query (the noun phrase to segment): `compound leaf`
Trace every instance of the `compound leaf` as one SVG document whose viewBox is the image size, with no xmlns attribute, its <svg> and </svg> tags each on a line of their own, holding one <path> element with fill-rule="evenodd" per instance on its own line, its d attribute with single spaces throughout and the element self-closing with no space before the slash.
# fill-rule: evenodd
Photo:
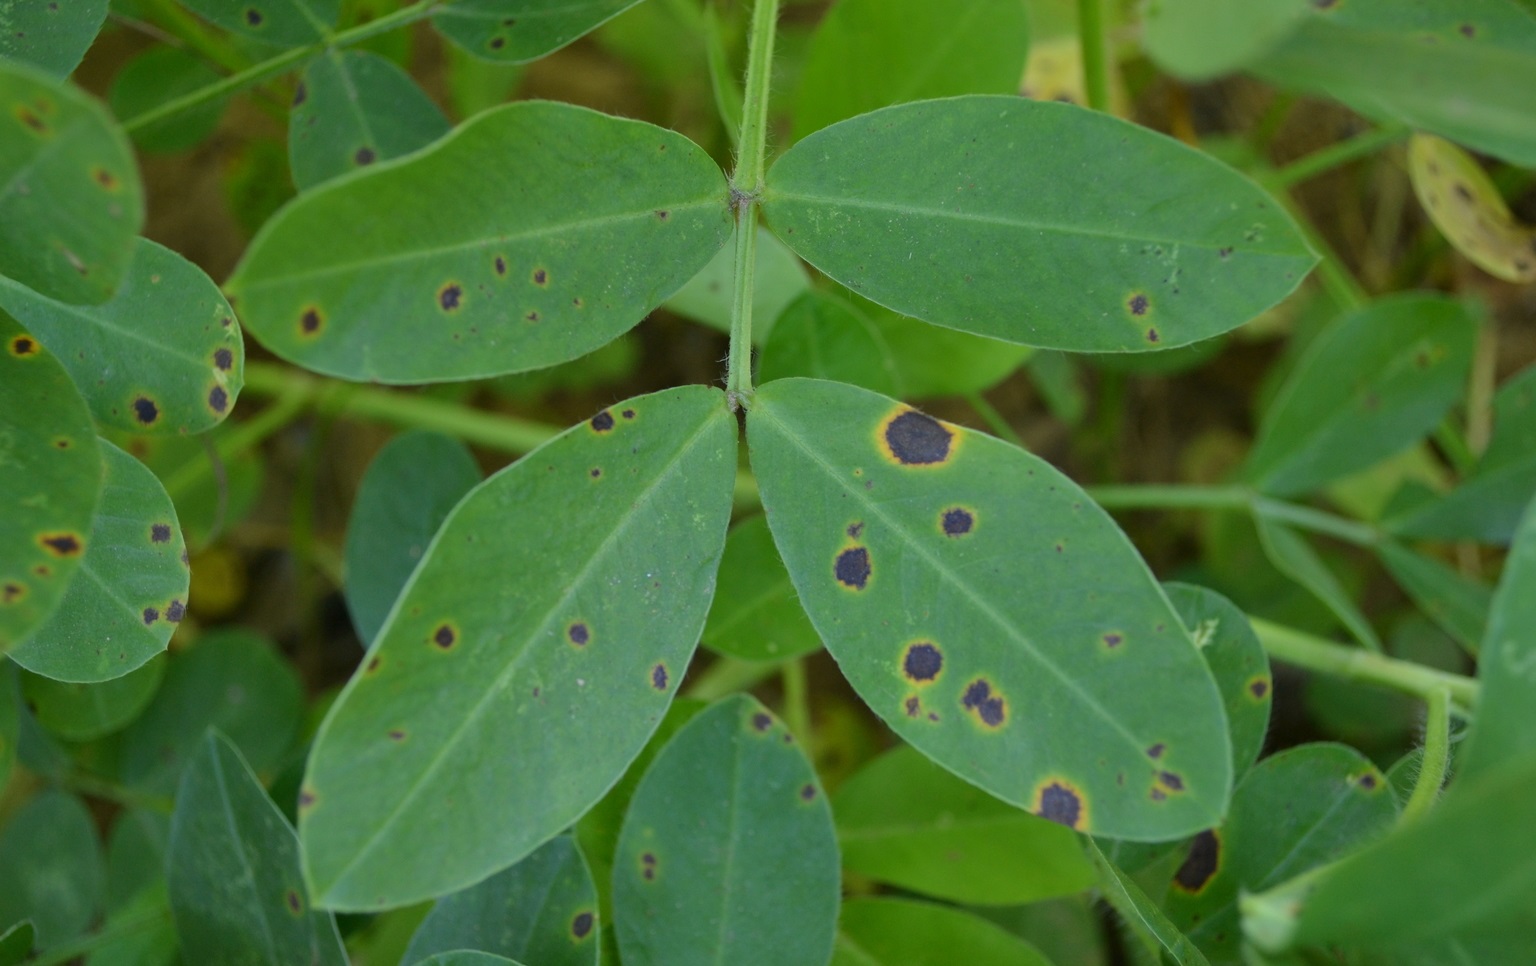
<svg viewBox="0 0 1536 966">
<path fill-rule="evenodd" d="M 71 85 L 59 83 L 38 70 L 18 63 L 0 61 L 0 218 L 0 273 L 49 297 L 72 303 L 97 304 L 114 294 L 129 263 L 144 214 L 142 187 L 129 143 L 105 110 L 94 100 Z"/>
<path fill-rule="evenodd" d="M 340 14 L 341 0 L 181 0 L 186 6 L 215 24 L 239 34 L 275 45 L 293 47 L 327 39 Z"/>
<path fill-rule="evenodd" d="M 101 439 L 104 472 L 100 503 L 80 566 L 56 612 L 11 652 L 12 659 L 27 670 L 60 681 L 86 683 L 107 681 L 128 674 L 164 651 L 185 611 L 190 579 L 185 545 L 172 502 L 154 474 L 137 459 Z"/>
<path fill-rule="evenodd" d="M 105 20 L 109 4 L 108 0 L 70 0 L 66 2 L 39 2 L 35 0 L 0 0 L 0 57 L 28 63 L 57 78 L 63 78 L 73 71 L 95 39 Z"/>
<path fill-rule="evenodd" d="M 184 957 L 191 961 L 246 966 L 344 966 L 348 962 L 331 914 L 310 907 L 304 895 L 295 834 L 234 746 L 214 730 L 203 736 L 180 781 L 166 856 L 170 904 Z"/>
<path fill-rule="evenodd" d="M 1290 293 L 1317 261 L 1289 216 L 1267 194 L 1233 170 L 1171 139 L 1096 111 L 1011 97 L 969 96 L 885 108 L 820 130 L 784 153 L 770 171 L 762 205 L 771 229 L 807 261 L 866 298 L 924 321 L 1026 345 L 1081 351 L 1120 352 L 1166 349 L 1213 337 L 1246 322 Z"/>
<path fill-rule="evenodd" d="M 633 6 L 641 0 L 458 0 L 433 18 L 433 25 L 445 36 L 467 52 L 481 58 L 508 63 L 521 63 L 535 60 L 568 44 Z"/>
<path fill-rule="evenodd" d="M 904 739 L 956 774 L 1008 802 L 1074 828 L 1118 839 L 1175 839 L 1220 821 L 1230 789 L 1232 765 L 1220 695 L 1188 632 L 1124 534 L 1075 484 L 1042 460 L 996 439 L 945 424 L 888 398 L 842 384 L 790 378 L 760 388 L 748 417 L 752 460 L 773 534 L 811 621 L 857 693 Z"/>
<path fill-rule="evenodd" d="M 7 469 L 0 477 L 0 654 L 10 649 L 55 612 L 88 547 L 88 535 L 100 494 L 104 466 L 89 412 L 58 358 L 0 309 L 0 426 L 6 427 L 0 453 Z"/>
<path fill-rule="evenodd" d="M 461 889 L 518 860 L 578 818 L 620 776 L 662 718 L 688 663 L 707 612 L 728 523 L 736 455 L 734 421 L 721 392 L 691 385 L 618 404 L 558 437 L 473 490 L 448 517 L 316 738 L 300 799 L 300 833 L 313 894 L 324 907 L 355 909 L 397 905 Z"/>
<path fill-rule="evenodd" d="M 205 431 L 220 423 L 231 410 L 243 383 L 244 345 L 232 310 L 216 285 L 202 270 L 175 252 L 147 239 L 138 239 L 122 285 L 111 299 L 98 305 L 73 305 L 50 299 L 0 278 L 0 303 L 48 347 L 71 374 L 101 425 L 139 433 L 188 435 Z"/>
<path fill-rule="evenodd" d="M 296 198 L 265 225 L 227 286 L 249 329 L 276 353 L 309 368 L 345 378 L 397 383 L 473 378 L 550 366 L 590 352 L 628 330 L 702 268 L 723 244 L 731 229 L 724 175 L 703 150 L 675 132 L 565 104 L 522 101 L 483 113 L 421 153 L 379 165 Z"/>
<path fill-rule="evenodd" d="M 688 722 L 661 751 L 634 792 L 615 855 L 613 898 L 619 946 L 624 962 L 636 966 L 733 963 L 742 966 L 793 966 L 826 962 L 831 954 L 840 895 L 838 852 L 831 812 L 813 769 L 784 726 L 749 695 L 737 695 L 721 701 Z"/>
</svg>

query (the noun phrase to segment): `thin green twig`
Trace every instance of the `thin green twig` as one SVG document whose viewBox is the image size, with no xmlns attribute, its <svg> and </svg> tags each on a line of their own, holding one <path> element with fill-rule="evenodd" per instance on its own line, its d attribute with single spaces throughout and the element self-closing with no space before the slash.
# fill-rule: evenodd
<svg viewBox="0 0 1536 966">
<path fill-rule="evenodd" d="M 1107 111 L 1109 107 L 1109 72 L 1104 21 L 1104 0 L 1078 0 L 1077 8 L 1079 37 L 1081 46 L 1085 91 L 1089 108 L 1098 111 Z"/>
</svg>

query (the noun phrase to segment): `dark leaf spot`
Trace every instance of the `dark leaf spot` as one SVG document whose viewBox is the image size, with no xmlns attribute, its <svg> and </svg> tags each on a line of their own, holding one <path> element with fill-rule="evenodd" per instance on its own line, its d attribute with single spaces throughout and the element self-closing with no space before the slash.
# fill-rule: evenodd
<svg viewBox="0 0 1536 966">
<path fill-rule="evenodd" d="M 538 268 L 533 271 L 532 276 L 532 282 L 536 285 L 542 287 L 548 285 L 548 274 L 546 270 L 542 268 Z"/>
<path fill-rule="evenodd" d="M 759 732 L 764 732 L 772 725 L 772 719 L 767 713 L 758 712 L 753 715 L 752 720 L 752 727 Z"/>
<path fill-rule="evenodd" d="M 1257 700 L 1261 700 L 1268 694 L 1270 685 L 1268 680 L 1263 677 L 1252 679 L 1248 684 L 1248 689 L 1251 695 Z"/>
<path fill-rule="evenodd" d="M 1167 793 L 1160 787 L 1153 787 L 1149 793 L 1150 799 L 1155 802 L 1161 802 L 1167 799 Z"/>
<path fill-rule="evenodd" d="M 407 735 L 402 729 L 392 729 L 387 733 L 390 740 L 397 742 L 403 741 Z"/>
<path fill-rule="evenodd" d="M 1157 759 L 1163 755 L 1166 749 L 1166 745 L 1161 742 L 1154 744 L 1147 748 L 1146 753 L 1150 758 Z"/>
<path fill-rule="evenodd" d="M 1053 781 L 1042 787 L 1038 793 L 1034 813 L 1041 818 L 1075 829 L 1080 829 L 1083 824 L 1083 809 L 1081 797 L 1077 791 L 1063 782 Z"/>
<path fill-rule="evenodd" d="M 39 543 L 51 554 L 58 557 L 69 557 L 78 555 L 83 551 L 83 546 L 77 535 L 70 533 L 45 533 L 39 537 Z"/>
<path fill-rule="evenodd" d="M 107 191 L 112 192 L 116 191 L 120 185 L 118 178 L 110 171 L 103 167 L 99 167 L 92 168 L 92 177 L 100 187 Z"/>
<path fill-rule="evenodd" d="M 1143 316 L 1150 310 L 1150 303 L 1148 297 L 1143 293 L 1138 293 L 1133 294 L 1127 301 L 1127 307 L 1133 316 Z"/>
<path fill-rule="evenodd" d="M 504 37 L 497 36 L 492 38 L 489 45 L 492 49 L 498 50 L 504 47 L 506 42 Z"/>
<path fill-rule="evenodd" d="M 9 350 L 12 355 L 19 358 L 23 358 L 35 355 L 39 352 L 38 342 L 27 336 L 19 335 L 11 339 L 9 346 Z"/>
<path fill-rule="evenodd" d="M 1470 38 L 1475 37 L 1477 30 L 1474 24 L 1468 23 L 1462 23 L 1458 29 L 1460 34 L 1465 37 Z"/>
<path fill-rule="evenodd" d="M 1103 635 L 1102 639 L 1105 646 L 1112 649 L 1116 648 L 1122 644 L 1124 639 L 1122 634 L 1115 632 L 1111 632 Z"/>
<path fill-rule="evenodd" d="M 373 656 L 368 662 L 365 667 L 365 673 L 370 674 L 375 673 L 378 669 L 380 665 L 380 658 L 377 656 Z"/>
<path fill-rule="evenodd" d="M 919 716 L 921 709 L 921 704 L 920 699 L 916 696 L 910 696 L 905 701 L 904 705 L 906 713 L 908 717 L 915 718 Z"/>
<path fill-rule="evenodd" d="M 151 525 L 150 535 L 151 541 L 156 544 L 165 543 L 171 539 L 172 533 L 172 527 L 168 524 L 160 523 L 156 523 Z"/>
<path fill-rule="evenodd" d="M 291 889 L 286 892 L 285 897 L 286 904 L 291 914 L 298 916 L 302 914 L 303 910 L 303 903 L 297 891 Z"/>
<path fill-rule="evenodd" d="M 454 282 L 447 282 L 438 290 L 438 301 L 441 308 L 445 311 L 455 311 L 460 307 L 463 293 L 460 285 Z"/>
<path fill-rule="evenodd" d="M 228 403 L 228 395 L 226 390 L 222 387 L 215 386 L 210 391 L 208 397 L 208 402 L 211 409 L 217 413 L 222 414 L 226 411 Z"/>
<path fill-rule="evenodd" d="M 152 607 L 145 607 L 142 612 L 142 617 L 143 623 L 147 626 L 151 625 L 159 619 L 159 613 L 157 609 Z"/>
<path fill-rule="evenodd" d="M 216 368 L 222 371 L 229 371 L 232 367 L 233 359 L 233 355 L 231 350 L 227 348 L 220 348 L 215 351 L 213 358 Z"/>
<path fill-rule="evenodd" d="M 451 624 L 445 623 L 438 626 L 433 633 L 432 642 L 438 647 L 444 650 L 452 648 L 457 642 L 458 635 Z"/>
<path fill-rule="evenodd" d="M 366 166 L 372 164 L 377 158 L 376 152 L 370 147 L 365 146 L 357 149 L 354 155 L 355 164 L 359 166 Z"/>
<path fill-rule="evenodd" d="M 836 579 L 843 585 L 860 591 L 865 588 L 871 574 L 871 565 L 867 548 L 855 547 L 842 551 L 836 559 L 835 568 Z"/>
<path fill-rule="evenodd" d="M 945 462 L 951 453 L 952 433 L 932 417 L 914 410 L 905 410 L 886 423 L 884 438 L 891 455 L 903 465 L 933 465 Z"/>
<path fill-rule="evenodd" d="M 669 677 L 668 672 L 664 664 L 658 663 L 653 668 L 651 672 L 651 684 L 657 690 L 665 690 L 668 685 Z"/>
<path fill-rule="evenodd" d="M 990 684 L 984 679 L 977 679 L 968 685 L 962 697 L 962 705 L 977 715 L 984 725 L 990 728 L 997 728 L 1004 724 L 1006 719 L 1006 707 L 1002 696 L 993 692 Z"/>
<path fill-rule="evenodd" d="M 301 789 L 298 802 L 301 809 L 306 809 L 312 807 L 317 799 L 315 795 L 310 789 Z"/>
<path fill-rule="evenodd" d="M 1473 201 L 1473 194 L 1469 187 L 1462 183 L 1457 182 L 1453 184 L 1453 189 L 1457 195 L 1463 202 L 1470 203 Z"/>
<path fill-rule="evenodd" d="M 930 683 L 937 679 L 943 668 L 943 657 L 941 651 L 932 642 L 920 641 L 910 645 L 906 651 L 903 662 L 903 670 L 906 677 L 913 682 L 922 683 Z"/>
<path fill-rule="evenodd" d="M 571 925 L 571 933 L 578 941 L 584 939 L 591 933 L 594 923 L 594 915 L 588 911 L 582 911 L 573 918 Z"/>
<path fill-rule="evenodd" d="M 1146 333 L 1146 338 L 1149 343 L 1158 343 L 1160 340 L 1160 334 L 1156 328 L 1149 328 Z"/>
<path fill-rule="evenodd" d="M 848 525 L 845 531 L 847 535 L 850 539 L 858 539 L 861 535 L 864 529 L 864 522 L 857 522 Z"/>
<path fill-rule="evenodd" d="M 257 10 L 253 8 L 245 11 L 245 19 L 248 25 L 253 27 L 257 27 L 261 25 L 263 21 L 263 15 Z"/>
<path fill-rule="evenodd" d="M 303 334 L 312 336 L 319 332 L 323 325 L 323 317 L 317 307 L 308 307 L 302 314 L 300 320 L 300 329 Z"/>
<path fill-rule="evenodd" d="M 143 425 L 151 425 L 157 421 L 159 417 L 158 405 L 152 400 L 144 396 L 139 396 L 133 400 L 132 405 L 136 421 Z"/>
<path fill-rule="evenodd" d="M 949 537 L 958 537 L 970 533 L 974 525 L 974 517 L 971 512 L 963 508 L 956 507 L 944 511 L 941 518 L 942 531 Z"/>
<path fill-rule="evenodd" d="M 800 791 L 800 797 L 802 801 L 808 802 L 813 801 L 816 797 L 816 790 L 813 784 L 808 783 L 803 785 Z"/>
<path fill-rule="evenodd" d="M 7 582 L 0 589 L 0 603 L 7 604 L 11 604 L 25 596 L 27 589 L 24 585 L 14 582 Z"/>
<path fill-rule="evenodd" d="M 585 646 L 590 640 L 590 632 L 588 626 L 582 622 L 577 622 L 570 625 L 567 632 L 568 638 L 571 643 L 577 646 Z"/>
<path fill-rule="evenodd" d="M 1161 784 L 1171 791 L 1181 791 L 1185 788 L 1181 776 L 1175 773 L 1167 771 L 1161 771 L 1158 776 Z"/>
<path fill-rule="evenodd" d="M 304 103 L 307 98 L 307 86 L 301 81 L 296 87 L 292 101 L 292 106 L 296 107 Z"/>
<path fill-rule="evenodd" d="M 636 414 L 635 410 L 631 409 L 626 409 L 622 411 L 621 416 L 626 420 L 632 420 L 635 418 Z"/>
<path fill-rule="evenodd" d="M 1235 249 L 1229 247 L 1225 247 L 1218 250 L 1218 255 L 1221 260 L 1225 260 L 1229 259 Z"/>
<path fill-rule="evenodd" d="M 166 620 L 173 623 L 179 623 L 183 618 L 185 614 L 185 605 L 179 600 L 173 599 L 167 606 L 165 614 Z"/>
<path fill-rule="evenodd" d="M 507 264 L 503 256 L 497 254 L 493 261 L 494 272 L 499 276 L 505 276 L 507 269 Z"/>
<path fill-rule="evenodd" d="M 1358 777 L 1358 782 L 1359 786 L 1367 791 L 1373 791 L 1377 788 L 1379 783 L 1375 773 L 1367 772 Z"/>
<path fill-rule="evenodd" d="M 605 433 L 613 429 L 615 421 L 611 413 L 607 410 L 603 410 L 590 419 L 590 424 L 593 430 L 599 433 Z"/>
<path fill-rule="evenodd" d="M 665 222 L 669 217 L 669 211 L 663 210 L 657 210 L 655 213 L 659 220 Z"/>
<path fill-rule="evenodd" d="M 1206 830 L 1198 833 L 1194 838 L 1188 855 L 1174 875 L 1174 885 L 1186 893 L 1197 894 L 1204 890 L 1219 869 L 1221 846 L 1220 839 L 1214 830 Z"/>
</svg>

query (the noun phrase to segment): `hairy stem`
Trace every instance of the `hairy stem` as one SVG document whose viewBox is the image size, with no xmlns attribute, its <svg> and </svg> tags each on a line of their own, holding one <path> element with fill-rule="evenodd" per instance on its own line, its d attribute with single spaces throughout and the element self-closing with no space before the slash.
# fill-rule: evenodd
<svg viewBox="0 0 1536 966">
<path fill-rule="evenodd" d="M 1411 132 L 1408 127 L 1397 125 L 1388 125 L 1374 129 L 1306 155 L 1282 167 L 1263 179 L 1272 190 L 1279 191 L 1325 173 L 1343 165 L 1367 156 L 1406 138 Z"/>
<path fill-rule="evenodd" d="M 1341 645 L 1298 630 L 1250 616 L 1250 623 L 1270 657 L 1294 666 L 1348 680 L 1379 685 L 1417 697 L 1428 702 L 1441 693 L 1467 712 L 1476 706 L 1480 691 L 1478 682 L 1470 678 L 1397 659 L 1356 647 Z"/>
<path fill-rule="evenodd" d="M 1399 823 L 1405 825 L 1421 818 L 1434 806 L 1446 778 L 1449 761 L 1451 695 L 1448 689 L 1442 687 L 1431 691 L 1426 697 L 1427 715 L 1420 770 L 1411 795 L 1400 816 Z"/>
</svg>

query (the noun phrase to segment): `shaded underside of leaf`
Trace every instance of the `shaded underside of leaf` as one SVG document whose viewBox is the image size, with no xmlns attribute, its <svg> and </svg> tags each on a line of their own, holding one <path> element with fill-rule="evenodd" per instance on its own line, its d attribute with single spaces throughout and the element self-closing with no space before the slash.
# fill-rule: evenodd
<svg viewBox="0 0 1536 966">
<path fill-rule="evenodd" d="M 33 0 L 0 0 L 0 57 L 26 62 L 58 78 L 66 77 L 78 64 L 100 30 L 108 12 L 109 0 L 72 0 L 68 2 L 37 2 Z"/>
</svg>

